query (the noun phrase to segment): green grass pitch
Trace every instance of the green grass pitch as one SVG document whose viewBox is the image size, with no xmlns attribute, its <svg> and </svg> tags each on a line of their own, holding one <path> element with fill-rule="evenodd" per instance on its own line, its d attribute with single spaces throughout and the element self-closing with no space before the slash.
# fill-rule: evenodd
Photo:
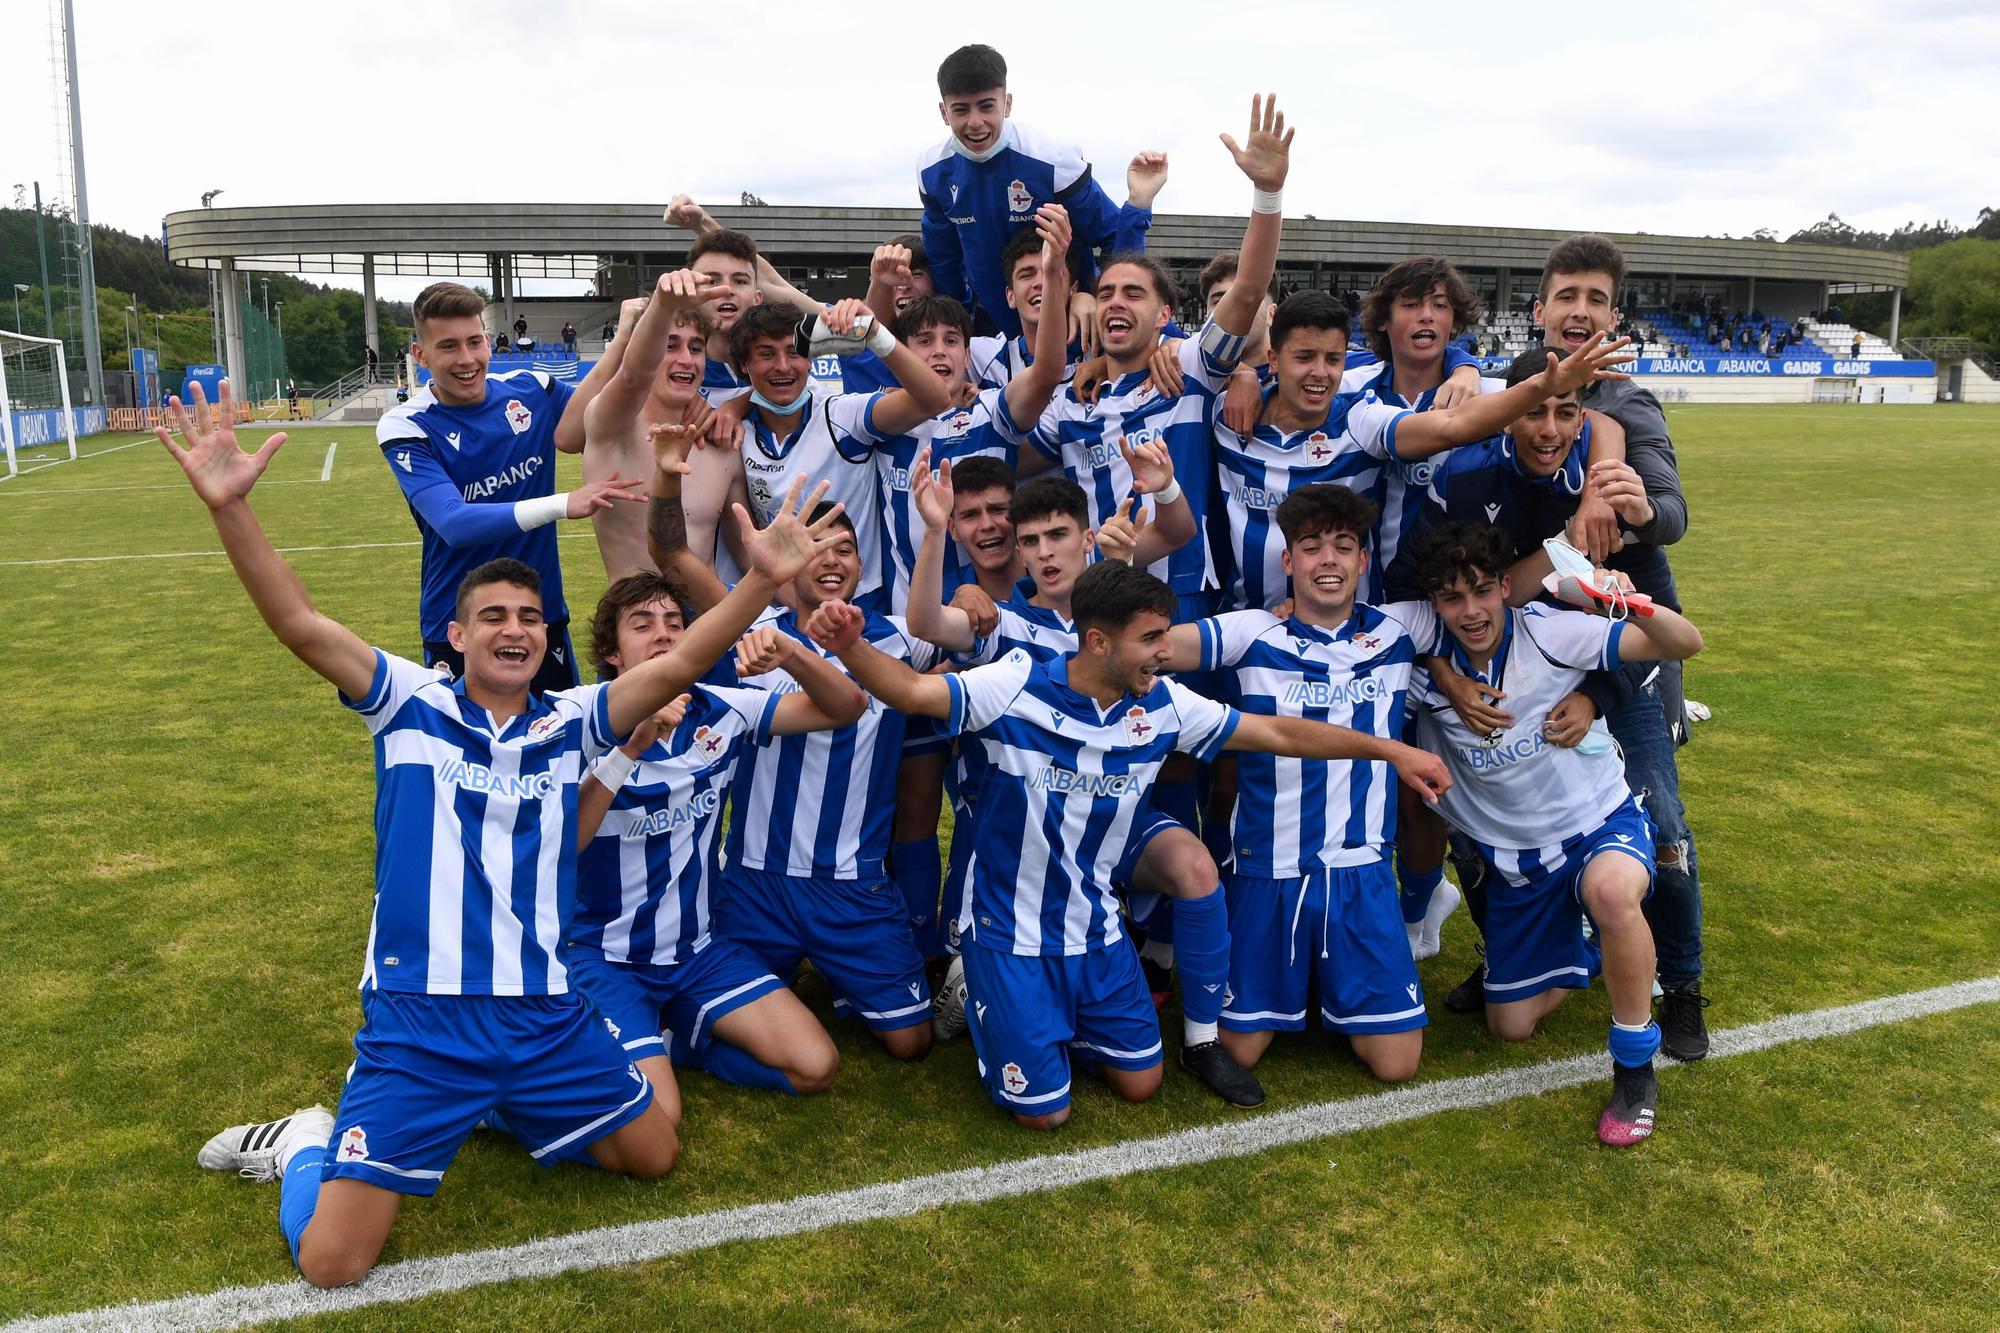
<svg viewBox="0 0 2000 1333">
<path fill-rule="evenodd" d="M 1985 1328 L 2000 1309 L 2000 1009 L 1991 1006 L 1662 1074 L 1659 1135 L 1632 1153 L 1596 1146 L 1597 1085 L 1198 1167 L 692 1254 L 632 1268 L 495 1286 L 310 1321 L 348 1328 L 721 1326 Z M 216 1127 L 335 1098 L 349 1058 L 371 893 L 371 761 L 364 729 L 264 631 L 220 556 L 122 559 L 218 549 L 205 514 L 156 443 L 93 436 L 82 459 L 0 482 L 0 609 L 10 637 L 0 692 L 0 1320 L 288 1279 L 275 1190 L 195 1168 L 194 1152 Z M 1715 710 L 1681 758 L 1706 883 L 1709 1020 L 1717 1028 L 2000 972 L 2000 830 L 1990 721 L 2000 689 L 2000 408 L 1678 407 L 1669 410 L 1693 517 L 1674 566 L 1709 650 L 1689 668 L 1689 693 Z M 475 1135 L 436 1198 L 407 1206 L 383 1260 L 443 1254 L 1152 1135 L 1224 1119 L 1223 1107 L 1173 1069 L 1155 1102 L 1130 1108 L 1081 1083 L 1073 1123 L 1052 1141 L 1014 1128 L 983 1097 L 965 1041 L 899 1067 L 843 1027 L 841 1080 L 829 1096 L 795 1101 L 684 1077 L 686 1157 L 670 1179 L 645 1185 L 566 1166 L 544 1172 L 503 1139 Z M 273 540 L 291 556 L 320 607 L 392 651 L 417 651 L 414 525 L 366 429 L 298 432 L 253 497 Z M 1504 1049 L 1438 1002 L 1472 964 L 1472 929 L 1460 914 L 1423 974 L 1431 1001 L 1424 1080 L 1601 1050 L 1608 1013 L 1601 989 L 1573 999 L 1532 1043 Z M 1260 1071 L 1275 1109 L 1375 1090 L 1338 1044 L 1311 1036 L 1279 1041 Z M 589 608 L 604 581 L 585 525 L 565 527 L 571 604 Z"/>
</svg>

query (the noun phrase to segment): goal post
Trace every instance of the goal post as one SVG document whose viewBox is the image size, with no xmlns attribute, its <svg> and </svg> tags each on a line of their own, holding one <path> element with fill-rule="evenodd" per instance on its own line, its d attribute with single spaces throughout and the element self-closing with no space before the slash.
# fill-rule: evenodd
<svg viewBox="0 0 2000 1333">
<path fill-rule="evenodd" d="M 4 449 L 6 478 L 18 475 L 20 455 L 31 449 L 37 452 L 29 456 L 41 466 L 78 459 L 75 417 L 61 340 L 0 330 L 0 449 Z"/>
</svg>

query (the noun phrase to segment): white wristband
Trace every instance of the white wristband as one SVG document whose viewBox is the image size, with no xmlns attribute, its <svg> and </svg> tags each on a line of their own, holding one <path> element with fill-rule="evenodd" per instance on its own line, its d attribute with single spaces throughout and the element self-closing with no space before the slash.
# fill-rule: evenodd
<svg viewBox="0 0 2000 1333">
<path fill-rule="evenodd" d="M 591 770 L 591 776 L 609 791 L 616 792 L 621 789 L 636 767 L 636 760 L 620 749 L 614 748 L 603 756 Z"/>
<path fill-rule="evenodd" d="M 1282 191 L 1267 191 L 1253 186 L 1253 213 L 1268 214 L 1282 214 Z"/>
<path fill-rule="evenodd" d="M 1183 490 L 1177 478 L 1170 482 L 1168 487 L 1156 493 L 1153 498 L 1157 507 L 1168 505 L 1182 498 Z"/>
<path fill-rule="evenodd" d="M 550 496 L 516 502 L 514 506 L 514 519 L 524 532 L 563 519 L 567 516 L 569 493 L 558 493 Z"/>
<path fill-rule="evenodd" d="M 885 323 L 878 319 L 873 321 L 872 326 L 865 339 L 864 344 L 866 348 L 880 358 L 887 359 L 897 347 L 897 340 Z"/>
</svg>

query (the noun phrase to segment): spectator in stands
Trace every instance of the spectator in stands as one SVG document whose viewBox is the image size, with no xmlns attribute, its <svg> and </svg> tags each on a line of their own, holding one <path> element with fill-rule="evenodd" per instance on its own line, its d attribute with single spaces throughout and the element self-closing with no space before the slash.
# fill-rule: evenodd
<svg viewBox="0 0 2000 1333">
<path fill-rule="evenodd" d="M 562 327 L 560 335 L 564 344 L 565 352 L 569 354 L 577 353 L 578 332 L 572 321 L 566 320 Z"/>
<path fill-rule="evenodd" d="M 1860 359 L 1863 347 L 1863 335 L 1857 330 L 1852 338 L 1851 349 L 1851 358 Z"/>
<path fill-rule="evenodd" d="M 379 361 L 378 353 L 373 346 L 364 346 L 366 381 L 371 384 L 376 381 Z"/>
<path fill-rule="evenodd" d="M 509 353 L 512 349 L 509 336 L 505 331 L 500 331 L 494 341 L 494 352 L 499 353 Z"/>
<path fill-rule="evenodd" d="M 516 318 L 512 326 L 515 344 L 519 345 L 528 342 L 528 324 L 523 314 Z"/>
<path fill-rule="evenodd" d="M 1758 349 L 1760 356 L 1769 356 L 1772 344 L 1768 326 L 1759 334 Z"/>
<path fill-rule="evenodd" d="M 293 419 L 298 419 L 300 415 L 298 390 L 295 381 L 288 379 L 286 389 L 289 416 Z"/>
</svg>

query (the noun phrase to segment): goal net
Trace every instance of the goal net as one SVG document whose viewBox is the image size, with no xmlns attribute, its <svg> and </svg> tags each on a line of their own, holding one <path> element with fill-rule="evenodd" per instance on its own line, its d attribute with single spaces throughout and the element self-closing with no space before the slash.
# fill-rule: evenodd
<svg viewBox="0 0 2000 1333">
<path fill-rule="evenodd" d="M 0 445 L 5 455 L 5 476 L 13 477 L 25 466 L 31 468 L 78 458 L 74 414 L 61 341 L 0 330 L 0 409 Z"/>
</svg>

